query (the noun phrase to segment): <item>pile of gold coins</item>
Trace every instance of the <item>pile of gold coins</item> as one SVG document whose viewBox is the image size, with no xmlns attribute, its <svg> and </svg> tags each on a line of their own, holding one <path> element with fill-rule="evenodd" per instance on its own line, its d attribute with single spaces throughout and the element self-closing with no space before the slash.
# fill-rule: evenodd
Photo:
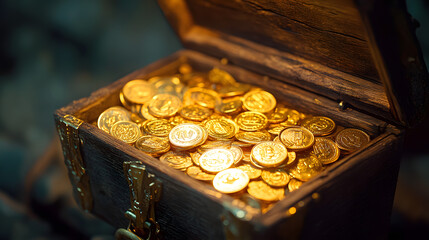
<svg viewBox="0 0 429 240">
<path fill-rule="evenodd" d="M 347 154 L 365 145 L 370 141 L 370 137 L 362 130 L 337 127 L 332 119 L 321 116 L 310 116 L 289 108 L 278 102 L 272 94 L 258 87 L 237 82 L 230 74 L 216 67 L 207 73 L 193 72 L 189 65 L 183 64 L 174 76 L 153 77 L 148 80 L 132 80 L 124 86 L 119 96 L 122 106 L 115 106 L 106 110 L 99 116 L 97 124 L 100 129 L 152 156 L 171 167 L 181 171 L 193 178 L 211 184 L 217 191 L 237 197 L 247 193 L 262 204 L 269 205 L 283 198 L 289 192 L 297 190 L 301 185 L 323 171 L 325 166 L 338 160 L 341 155 Z"/>
</svg>

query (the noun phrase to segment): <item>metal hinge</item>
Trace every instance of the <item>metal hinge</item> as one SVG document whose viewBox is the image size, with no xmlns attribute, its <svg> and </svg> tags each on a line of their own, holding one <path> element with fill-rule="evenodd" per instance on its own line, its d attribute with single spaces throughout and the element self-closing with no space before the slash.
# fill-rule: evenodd
<svg viewBox="0 0 429 240">
<path fill-rule="evenodd" d="M 93 206 L 93 200 L 88 176 L 85 167 L 85 163 L 82 157 L 81 151 L 80 146 L 81 148 L 82 141 L 79 136 L 79 128 L 83 122 L 83 121 L 71 115 L 66 115 L 57 119 L 57 129 L 60 139 L 64 156 L 65 162 L 69 172 L 70 179 L 73 185 L 78 196 L 80 206 L 83 210 L 87 211 L 91 211 Z"/>
<path fill-rule="evenodd" d="M 155 203 L 158 202 L 161 196 L 162 185 L 161 181 L 156 178 L 155 175 L 148 173 L 145 166 L 139 161 L 123 162 L 124 174 L 128 182 L 130 191 L 130 198 L 131 208 L 124 214 L 130 221 L 127 229 L 118 229 L 115 235 L 116 239 L 160 239 L 160 227 L 155 218 Z"/>
</svg>

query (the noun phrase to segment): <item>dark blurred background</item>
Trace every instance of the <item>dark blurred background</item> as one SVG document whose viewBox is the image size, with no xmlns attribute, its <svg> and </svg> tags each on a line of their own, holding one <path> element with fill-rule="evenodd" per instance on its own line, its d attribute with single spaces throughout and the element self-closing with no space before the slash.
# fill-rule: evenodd
<svg viewBox="0 0 429 240">
<path fill-rule="evenodd" d="M 181 45 L 155 1 L 129 0 L 120 1 L 108 0 L 41 0 L 37 1 L 23 0 L 1 0 L 0 5 L 0 193 L 0 239 L 113 239 L 114 228 L 79 210 L 71 197 L 71 189 L 60 153 L 52 115 L 55 110 L 100 88 L 131 72 L 180 49 Z M 424 236 L 429 237 L 429 140 L 429 120 L 407 133 L 404 152 L 391 220 L 390 239 L 411 239 Z M 409 11 L 421 24 L 417 33 L 427 64 L 429 61 L 429 3 L 422 0 L 408 0 Z"/>
</svg>

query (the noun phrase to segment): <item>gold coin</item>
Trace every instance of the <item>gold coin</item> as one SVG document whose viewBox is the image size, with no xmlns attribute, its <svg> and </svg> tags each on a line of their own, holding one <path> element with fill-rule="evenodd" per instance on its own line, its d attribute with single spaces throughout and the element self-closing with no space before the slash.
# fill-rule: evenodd
<svg viewBox="0 0 429 240">
<path fill-rule="evenodd" d="M 197 151 L 192 153 L 189 153 L 193 162 L 193 163 L 197 166 L 201 165 L 199 163 L 199 158 L 201 157 L 201 153 Z"/>
<path fill-rule="evenodd" d="M 340 156 L 340 151 L 336 144 L 333 140 L 326 138 L 315 138 L 315 142 L 313 146 L 313 149 L 312 154 L 314 154 L 322 163 L 323 164 L 329 164 L 334 162 L 338 160 Z"/>
<path fill-rule="evenodd" d="M 189 88 L 185 93 L 183 99 L 184 97 L 184 102 L 190 102 L 205 107 L 212 109 L 215 107 L 217 101 L 220 101 L 220 97 L 219 97 L 218 93 L 212 90 L 201 88 Z"/>
<path fill-rule="evenodd" d="M 261 176 L 262 180 L 269 185 L 273 187 L 282 187 L 286 186 L 289 182 L 290 181 L 290 177 L 286 171 L 282 169 L 277 169 L 275 170 L 263 170 Z"/>
<path fill-rule="evenodd" d="M 241 111 L 242 109 L 242 105 L 243 105 L 242 101 L 240 97 L 235 97 L 233 98 L 227 99 L 220 101 L 217 102 L 215 108 L 216 111 L 223 114 L 235 114 Z"/>
<path fill-rule="evenodd" d="M 168 140 L 169 139 L 164 137 L 150 136 L 141 136 L 136 142 L 135 144 L 136 148 L 146 153 L 153 155 L 157 155 L 163 153 L 164 153 L 170 150 L 170 144 Z"/>
<path fill-rule="evenodd" d="M 281 141 L 288 149 L 295 150 L 297 151 L 306 149 L 312 146 L 314 142 L 314 136 L 308 129 L 301 127 L 291 127 L 283 130 L 279 135 Z"/>
<path fill-rule="evenodd" d="M 235 168 L 231 168 L 222 171 L 216 174 L 215 178 L 213 180 L 213 184 L 214 188 L 220 192 L 230 194 L 228 193 L 233 193 L 238 192 L 242 190 L 247 186 L 249 182 L 249 178 L 247 174 L 243 171 L 239 169 Z"/>
<path fill-rule="evenodd" d="M 307 181 L 318 174 L 323 170 L 323 166 L 321 162 L 315 156 L 308 152 L 296 156 L 298 157 L 298 161 L 296 165 L 292 168 L 288 170 L 293 177 L 301 181 Z"/>
<path fill-rule="evenodd" d="M 303 119 L 302 126 L 306 128 L 312 132 L 314 136 L 323 136 L 328 135 L 333 132 L 335 128 L 335 124 L 333 120 L 329 118 L 325 117 L 318 116 L 314 117 L 308 118 L 304 120 Z"/>
<path fill-rule="evenodd" d="M 122 90 L 124 96 L 127 101 L 136 104 L 143 104 L 147 102 L 152 98 L 155 93 L 155 90 L 153 86 L 149 83 L 143 80 L 133 80 L 125 84 L 125 85 Z"/>
<path fill-rule="evenodd" d="M 176 126 L 170 131 L 169 135 L 169 139 L 172 145 L 176 146 L 180 148 L 191 148 L 196 146 L 201 143 L 204 139 L 205 135 L 205 130 L 200 126 L 195 124 L 189 123 L 184 123 Z"/>
<path fill-rule="evenodd" d="M 275 167 L 280 165 L 286 160 L 288 151 L 284 145 L 280 143 L 272 141 L 268 141 L 268 142 L 259 143 L 252 148 L 251 155 L 252 159 L 257 163 L 265 167 Z"/>
<path fill-rule="evenodd" d="M 212 114 L 212 110 L 209 109 L 198 105 L 187 105 L 189 106 L 184 106 L 179 112 L 180 116 L 184 117 L 183 118 L 195 121 L 201 121 L 207 118 Z"/>
<path fill-rule="evenodd" d="M 265 131 L 258 131 L 254 132 L 238 132 L 235 137 L 236 137 L 236 139 L 242 142 L 253 144 L 255 144 L 271 140 L 271 136 L 269 132 Z"/>
<path fill-rule="evenodd" d="M 338 133 L 335 139 L 335 141 L 338 145 L 338 146 L 341 150 L 345 150 L 347 152 L 351 152 L 360 148 L 369 143 L 370 139 L 369 135 L 362 131 L 358 129 L 357 129 L 348 128 L 343 130 Z"/>
<path fill-rule="evenodd" d="M 231 145 L 231 141 L 229 140 L 218 140 L 214 141 L 207 141 L 202 145 L 198 148 L 203 152 L 204 152 L 211 149 L 218 148 L 229 148 Z"/>
<path fill-rule="evenodd" d="M 209 70 L 208 77 L 209 81 L 216 84 L 228 85 L 232 85 L 236 83 L 235 79 L 228 73 L 227 72 L 217 68 L 213 68 L 210 72 Z"/>
<path fill-rule="evenodd" d="M 153 116 L 162 117 L 170 117 L 176 114 L 180 108 L 181 106 L 181 100 L 176 96 L 169 94 L 164 94 L 166 93 L 162 94 L 158 94 L 153 97 L 148 106 L 149 111 Z"/>
<path fill-rule="evenodd" d="M 169 119 L 170 124 L 174 126 L 176 126 L 183 123 L 186 123 L 186 119 L 185 119 L 181 116 L 178 115 L 174 116 L 170 118 Z"/>
<path fill-rule="evenodd" d="M 160 157 L 160 161 L 165 163 L 171 167 L 175 169 L 183 171 L 184 170 L 189 167 L 193 165 L 191 158 L 188 153 L 184 152 L 169 151 Z"/>
<path fill-rule="evenodd" d="M 258 112 L 243 112 L 238 115 L 235 119 L 236 122 L 240 129 L 244 130 L 245 131 L 256 131 L 264 129 L 267 125 L 268 121 L 267 117 L 263 114 Z"/>
<path fill-rule="evenodd" d="M 277 107 L 273 112 L 267 114 L 268 122 L 271 123 L 279 123 L 285 121 L 287 118 L 288 109 L 286 108 Z"/>
<path fill-rule="evenodd" d="M 288 109 L 287 112 L 287 120 L 283 123 L 286 125 L 297 125 L 301 118 L 300 119 L 301 114 L 297 111 L 296 110 Z"/>
<path fill-rule="evenodd" d="M 251 147 L 255 144 L 249 143 L 248 143 L 240 141 L 235 141 L 231 143 L 231 146 L 236 146 L 242 148 L 246 148 Z"/>
<path fill-rule="evenodd" d="M 256 168 L 249 164 L 243 164 L 237 167 L 237 168 L 245 172 L 249 177 L 252 180 L 256 179 L 260 177 L 262 172 L 261 169 Z"/>
<path fill-rule="evenodd" d="M 124 107 L 129 110 L 131 109 L 132 103 L 128 102 L 125 98 L 123 92 L 121 91 L 119 95 L 119 97 L 120 101 L 123 106 Z"/>
<path fill-rule="evenodd" d="M 131 144 L 135 142 L 140 136 L 141 135 L 140 130 L 137 124 L 130 121 L 119 121 L 114 124 L 110 130 L 110 134 L 115 137 L 127 143 Z"/>
<path fill-rule="evenodd" d="M 156 119 L 153 115 L 149 113 L 149 109 L 148 108 L 149 102 L 148 102 L 144 104 L 143 104 L 142 108 L 140 110 L 140 115 L 144 117 L 147 121 L 148 120 Z"/>
<path fill-rule="evenodd" d="M 165 137 L 168 136 L 172 128 L 172 126 L 168 120 L 162 119 L 155 119 L 151 120 L 148 120 L 143 123 L 143 129 L 147 134 L 161 137 Z"/>
<path fill-rule="evenodd" d="M 113 125 L 117 122 L 122 121 L 129 121 L 131 116 L 129 112 L 124 108 L 123 107 L 115 106 L 116 107 L 111 107 L 106 110 L 99 115 L 97 123 L 98 128 L 110 134 L 110 130 Z"/>
<path fill-rule="evenodd" d="M 182 96 L 182 92 L 185 88 L 185 87 L 181 82 L 179 78 L 175 76 L 165 76 L 161 77 L 153 77 L 147 81 L 157 90 L 157 93 L 165 93 L 170 94 L 181 97 Z"/>
<path fill-rule="evenodd" d="M 243 148 L 243 158 L 242 160 L 247 163 L 250 163 L 251 161 L 251 149 L 248 149 L 244 150 Z"/>
<path fill-rule="evenodd" d="M 275 108 L 276 104 L 276 100 L 274 96 L 270 93 L 265 91 L 260 90 L 262 91 L 251 91 L 245 94 L 243 98 L 243 104 L 246 109 L 250 111 L 265 113 L 272 111 Z"/>
<path fill-rule="evenodd" d="M 243 152 L 241 148 L 240 147 L 232 146 L 226 149 L 230 150 L 233 154 L 234 158 L 234 164 L 237 164 L 242 160 L 243 156 Z"/>
<path fill-rule="evenodd" d="M 228 139 L 234 137 L 236 133 L 237 133 L 239 129 L 236 123 L 233 121 L 229 119 L 223 118 L 219 118 L 217 119 L 212 119 L 205 122 L 204 126 L 208 133 L 209 137 L 213 138 L 214 139 Z"/>
<path fill-rule="evenodd" d="M 232 152 L 226 149 L 213 149 L 207 151 L 203 153 L 199 159 L 200 167 L 207 172 L 216 173 L 231 167 L 234 162 L 234 157 Z"/>
<path fill-rule="evenodd" d="M 274 135 L 279 135 L 281 131 L 285 129 L 286 127 L 279 124 L 270 124 L 270 125 L 267 130 L 270 133 Z"/>
<path fill-rule="evenodd" d="M 293 162 L 294 164 L 297 158 L 297 156 L 295 152 L 288 151 L 288 156 L 286 164 L 286 166 L 289 166 L 293 164 Z"/>
<path fill-rule="evenodd" d="M 266 184 L 265 182 L 261 181 L 253 181 L 248 184 L 247 192 L 252 196 L 260 200 L 269 202 L 276 201 L 283 199 L 284 195 L 284 188 L 273 188 Z"/>
<path fill-rule="evenodd" d="M 217 175 L 207 173 L 203 171 L 202 170 L 200 167 L 196 166 L 192 166 L 188 168 L 187 167 L 186 174 L 195 179 L 203 181 L 212 181 L 215 177 Z"/>
<path fill-rule="evenodd" d="M 300 188 L 303 183 L 303 182 L 296 179 L 292 178 L 289 183 L 288 186 L 289 192 L 292 192 Z"/>
<path fill-rule="evenodd" d="M 220 96 L 225 98 L 226 97 L 230 97 L 239 96 L 243 95 L 251 89 L 251 85 L 247 84 L 239 83 L 234 83 L 236 84 L 226 85 L 222 85 L 221 87 L 217 88 L 217 90 Z"/>
</svg>

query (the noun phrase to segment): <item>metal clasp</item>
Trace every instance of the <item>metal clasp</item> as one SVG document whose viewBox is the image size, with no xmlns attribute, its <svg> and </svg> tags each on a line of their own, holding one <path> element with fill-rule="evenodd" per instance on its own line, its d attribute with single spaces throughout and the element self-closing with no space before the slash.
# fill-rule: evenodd
<svg viewBox="0 0 429 240">
<path fill-rule="evenodd" d="M 129 225 L 127 230 L 119 228 L 115 235 L 116 239 L 159 239 L 160 227 L 155 218 L 155 203 L 159 201 L 161 196 L 162 183 L 152 174 L 148 173 L 145 166 L 138 161 L 123 162 L 124 175 L 126 176 L 129 185 L 130 193 L 130 198 L 131 208 L 124 214 L 130 221 Z"/>
</svg>

